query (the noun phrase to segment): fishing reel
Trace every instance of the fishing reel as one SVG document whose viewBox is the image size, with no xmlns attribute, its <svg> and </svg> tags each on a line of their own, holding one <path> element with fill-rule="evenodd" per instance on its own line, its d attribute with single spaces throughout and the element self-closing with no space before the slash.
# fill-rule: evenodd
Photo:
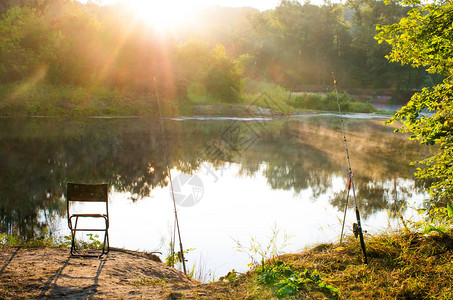
<svg viewBox="0 0 453 300">
<path fill-rule="evenodd" d="M 359 234 L 359 230 L 358 225 L 357 223 L 353 223 L 353 233 L 356 239 L 357 237 L 358 239 Z"/>
<path fill-rule="evenodd" d="M 356 239 L 357 238 L 359 237 L 359 227 L 357 223 L 353 223 L 353 233 Z M 367 233 L 367 231 L 363 230 L 362 231 L 363 233 Z"/>
<path fill-rule="evenodd" d="M 189 260 L 185 259 L 184 258 L 184 257 L 181 251 L 178 251 L 177 253 L 178 261 L 180 262 L 184 262 L 182 261 L 186 262 Z"/>
</svg>

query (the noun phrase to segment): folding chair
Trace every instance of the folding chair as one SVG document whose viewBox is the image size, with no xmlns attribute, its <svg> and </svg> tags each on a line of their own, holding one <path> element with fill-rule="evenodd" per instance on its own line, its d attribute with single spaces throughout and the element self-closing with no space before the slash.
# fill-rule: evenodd
<svg viewBox="0 0 453 300">
<path fill-rule="evenodd" d="M 70 254 L 72 256 L 95 257 L 100 257 L 109 252 L 109 241 L 108 230 L 109 226 L 108 205 L 108 188 L 107 184 L 89 184 L 67 183 L 67 202 L 68 224 L 72 237 Z M 104 231 L 104 240 L 101 254 L 83 254 L 76 246 L 76 233 L 79 231 Z M 84 202 L 85 206 L 95 206 L 94 202 L 101 203 L 102 209 L 102 213 L 71 213 L 70 210 L 71 203 L 73 204 L 76 202 Z M 79 218 L 97 218 L 103 219 L 102 225 L 92 226 L 96 228 L 78 228 Z M 96 212 L 98 212 L 101 208 L 97 206 Z M 105 203 L 105 211 L 102 204 Z"/>
</svg>

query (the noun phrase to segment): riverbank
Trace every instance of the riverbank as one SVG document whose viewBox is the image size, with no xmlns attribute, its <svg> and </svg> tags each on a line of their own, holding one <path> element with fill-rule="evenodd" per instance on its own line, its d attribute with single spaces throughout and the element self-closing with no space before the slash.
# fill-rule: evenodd
<svg viewBox="0 0 453 300">
<path fill-rule="evenodd" d="M 47 248 L 9 248 L 0 250 L 0 286 L 0 299 L 33 299 L 37 298 L 54 299 L 70 298 L 75 299 L 112 299 L 129 298 L 168 299 L 200 284 L 177 270 L 166 266 L 156 256 L 132 251 L 120 251 L 115 248 L 102 258 L 91 258 L 69 257 L 69 249 Z"/>
<path fill-rule="evenodd" d="M 67 85 L 40 84 L 33 87 L 23 83 L 16 84 L 0 85 L 0 116 L 20 117 L 29 116 L 50 116 L 73 117 L 106 116 L 145 116 L 157 117 L 159 110 L 156 91 L 138 91 L 131 88 L 122 90 L 100 86 L 94 87 L 83 87 Z M 172 117 L 197 115 L 200 111 L 212 115 L 234 115 L 241 116 L 245 114 L 270 114 L 285 115 L 303 112 L 309 110 L 338 111 L 337 96 L 334 92 L 326 93 L 293 93 L 277 85 L 268 83 L 261 83 L 253 88 L 241 94 L 239 101 L 222 101 L 206 97 L 202 99 L 194 99 L 188 96 L 160 96 L 160 108 L 163 115 Z M 368 113 L 378 111 L 366 100 L 362 102 L 345 93 L 340 93 L 338 95 L 343 112 Z"/>
<path fill-rule="evenodd" d="M 92 258 L 70 258 L 68 249 L 42 248 L 0 248 L 0 298 L 7 299 L 32 298 L 58 299 L 62 298 L 81 299 L 134 299 L 138 298 L 157 299 L 275 299 L 279 298 L 312 299 L 452 299 L 453 265 L 453 235 L 451 231 L 445 234 L 433 233 L 427 236 L 416 233 L 398 233 L 390 235 L 385 233 L 377 236 L 367 236 L 366 241 L 369 264 L 362 264 L 359 242 L 350 236 L 341 246 L 337 244 L 324 244 L 300 253 L 283 255 L 265 262 L 264 267 L 258 266 L 244 274 L 239 274 L 233 271 L 223 277 L 221 281 L 203 284 L 186 276 L 182 273 L 159 262 L 156 256 L 137 252 L 114 249 L 102 259 Z"/>
</svg>

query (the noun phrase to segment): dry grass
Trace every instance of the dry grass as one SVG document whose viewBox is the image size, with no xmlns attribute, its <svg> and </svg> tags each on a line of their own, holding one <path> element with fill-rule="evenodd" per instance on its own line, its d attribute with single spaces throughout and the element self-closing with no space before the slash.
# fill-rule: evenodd
<svg viewBox="0 0 453 300">
<path fill-rule="evenodd" d="M 368 236 L 366 241 L 369 264 L 363 265 L 359 242 L 350 236 L 341 246 L 337 244 L 323 244 L 302 253 L 285 255 L 278 257 L 280 261 L 287 263 L 295 272 L 302 272 L 306 269 L 319 272 L 323 282 L 337 288 L 340 293 L 339 297 L 327 292 L 316 285 L 308 284 L 301 288 L 296 295 L 289 299 L 435 299 L 453 299 L 453 232 L 442 235 L 434 234 L 427 236 L 423 236 L 417 233 L 410 233 L 382 234 L 378 236 Z M 197 289 L 201 299 L 277 299 L 274 288 L 259 283 L 257 271 L 250 271 L 231 282 L 220 282 L 202 286 Z"/>
</svg>

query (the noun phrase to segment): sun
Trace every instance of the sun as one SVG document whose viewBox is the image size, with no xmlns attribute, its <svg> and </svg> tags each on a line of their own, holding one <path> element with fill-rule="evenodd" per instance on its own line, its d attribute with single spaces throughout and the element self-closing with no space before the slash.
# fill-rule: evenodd
<svg viewBox="0 0 453 300">
<path fill-rule="evenodd" d="M 124 2 L 134 13 L 137 17 L 149 25 L 160 31 L 166 31 L 174 29 L 191 21 L 193 12 L 196 7 L 187 0 L 167 0 L 163 1 L 149 0 L 129 0 Z"/>
</svg>

